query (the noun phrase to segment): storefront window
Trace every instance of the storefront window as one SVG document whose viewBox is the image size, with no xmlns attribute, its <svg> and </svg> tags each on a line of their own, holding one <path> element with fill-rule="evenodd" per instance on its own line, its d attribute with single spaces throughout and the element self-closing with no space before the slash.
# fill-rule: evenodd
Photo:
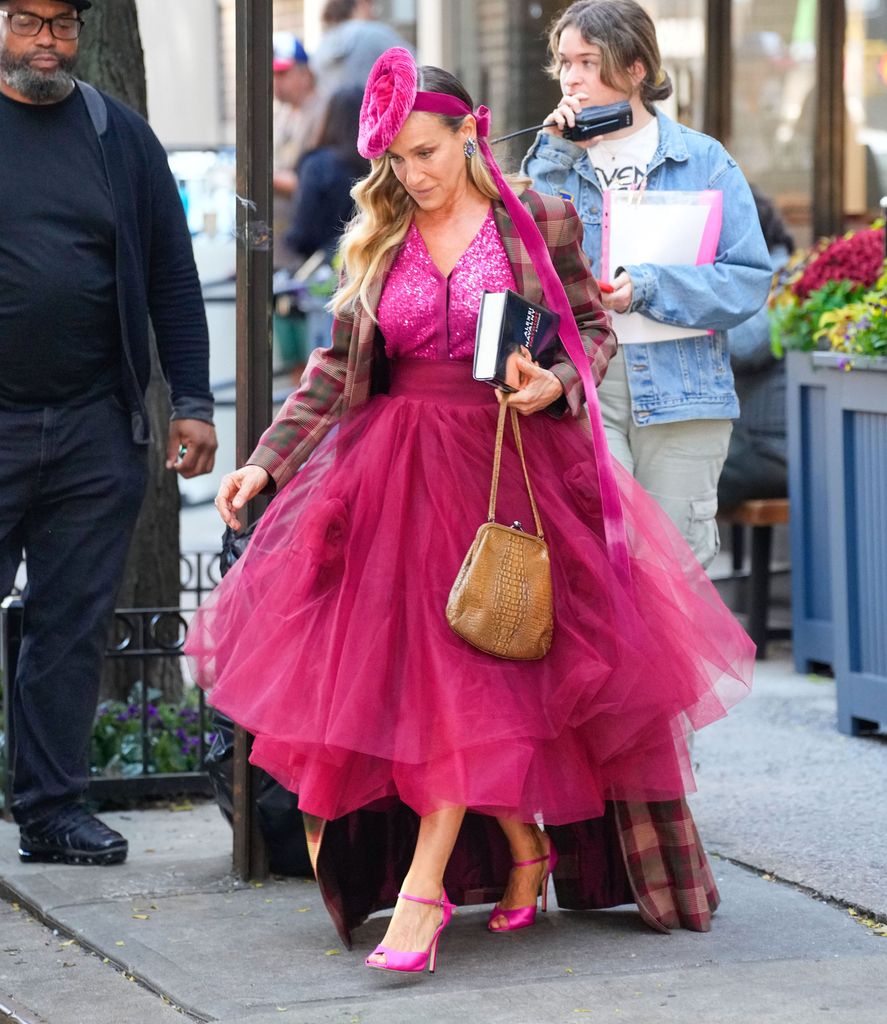
<svg viewBox="0 0 887 1024">
<path fill-rule="evenodd" d="M 688 126 L 701 130 L 704 111 L 703 107 L 705 30 L 705 0 L 657 0 L 643 5 L 654 20 L 663 64 L 674 85 L 674 95 L 662 105 L 665 112 Z"/>
<path fill-rule="evenodd" d="M 868 220 L 877 213 L 881 197 L 887 194 L 887 2 L 883 0 L 848 0 L 845 69 L 846 122 L 845 131 L 845 212 L 850 220 Z"/>
<path fill-rule="evenodd" d="M 376 0 L 374 7 L 374 13 L 377 18 L 393 27 L 408 42 L 415 47 L 417 22 L 416 0 Z"/>
<path fill-rule="evenodd" d="M 774 200 L 802 237 L 811 219 L 816 41 L 816 0 L 789 0 L 775 5 L 771 0 L 732 0 L 733 63 L 732 112 L 732 136 L 726 143 L 749 180 Z"/>
</svg>

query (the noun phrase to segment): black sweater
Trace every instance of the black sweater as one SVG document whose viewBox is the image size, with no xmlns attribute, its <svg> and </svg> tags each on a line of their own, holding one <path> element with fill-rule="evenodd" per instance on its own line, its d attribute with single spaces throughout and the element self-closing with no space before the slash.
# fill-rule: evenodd
<svg viewBox="0 0 887 1024">
<path fill-rule="evenodd" d="M 117 235 L 117 284 L 124 358 L 123 391 L 132 412 L 133 435 L 137 441 L 147 442 L 149 426 L 144 399 L 150 374 L 149 317 L 155 333 L 161 365 L 171 393 L 174 418 L 193 418 L 212 422 L 213 401 L 209 383 L 209 341 L 203 301 L 184 209 L 162 145 L 144 119 L 106 93 L 100 93 L 106 108 L 106 125 L 97 124 L 113 204 Z M 86 96 L 94 121 L 101 116 Z"/>
</svg>

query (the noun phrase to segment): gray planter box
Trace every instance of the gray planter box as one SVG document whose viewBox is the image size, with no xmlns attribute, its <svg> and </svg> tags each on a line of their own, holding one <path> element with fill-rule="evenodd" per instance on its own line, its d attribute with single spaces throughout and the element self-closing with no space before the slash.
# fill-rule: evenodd
<svg viewBox="0 0 887 1024">
<path fill-rule="evenodd" d="M 790 353 L 788 359 L 789 490 L 791 503 L 793 638 L 796 667 L 802 673 L 818 662 L 831 664 L 837 681 L 839 724 L 841 731 L 854 734 L 876 723 L 887 725 L 887 359 L 854 359 L 850 372 L 845 369 L 847 358 L 833 353 Z"/>
</svg>

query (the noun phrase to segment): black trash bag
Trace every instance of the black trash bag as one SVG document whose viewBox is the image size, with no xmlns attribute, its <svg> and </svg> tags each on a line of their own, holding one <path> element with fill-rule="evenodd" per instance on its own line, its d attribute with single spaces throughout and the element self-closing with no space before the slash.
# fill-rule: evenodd
<svg viewBox="0 0 887 1024">
<path fill-rule="evenodd" d="M 243 531 L 238 532 L 226 525 L 222 538 L 222 549 L 219 556 L 220 576 L 223 577 L 245 551 L 248 543 L 260 520 L 256 520 Z"/>
<path fill-rule="evenodd" d="M 257 816 L 269 857 L 269 866 L 272 873 L 287 876 L 313 877 L 313 870 L 309 859 L 302 815 L 298 809 L 298 798 L 263 771 L 259 771 L 256 799 Z M 212 710 L 212 726 L 215 737 L 205 759 L 205 764 L 220 810 L 230 824 L 233 820 L 233 777 L 234 723 L 220 712 Z M 227 527 L 223 536 L 220 568 L 223 576 L 244 551 L 254 528 L 255 524 L 239 534 Z"/>
</svg>

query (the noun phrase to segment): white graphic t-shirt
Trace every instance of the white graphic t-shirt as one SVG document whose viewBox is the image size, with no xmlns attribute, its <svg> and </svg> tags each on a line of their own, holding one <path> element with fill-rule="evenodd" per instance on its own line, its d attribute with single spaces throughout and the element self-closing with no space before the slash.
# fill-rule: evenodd
<svg viewBox="0 0 887 1024">
<path fill-rule="evenodd" d="M 658 146 L 659 136 L 658 118 L 653 117 L 650 122 L 637 131 L 623 138 L 615 139 L 603 136 L 598 143 L 588 148 L 588 157 L 595 170 L 602 189 L 625 189 L 641 186 L 650 162 Z"/>
</svg>

